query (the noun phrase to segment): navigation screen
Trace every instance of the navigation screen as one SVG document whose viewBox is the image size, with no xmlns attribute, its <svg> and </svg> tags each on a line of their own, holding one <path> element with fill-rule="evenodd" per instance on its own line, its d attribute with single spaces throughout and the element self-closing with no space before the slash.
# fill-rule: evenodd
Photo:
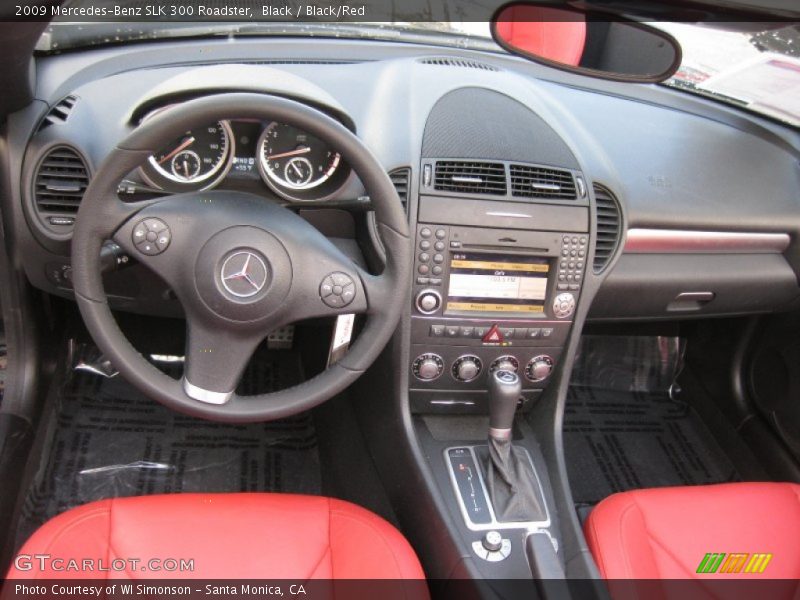
<svg viewBox="0 0 800 600">
<path fill-rule="evenodd" d="M 472 253 L 453 253 L 451 256 L 447 311 L 507 312 L 543 313 L 547 289 L 547 281 L 550 269 L 550 259 L 535 257 L 523 257 L 512 255 Z"/>
</svg>

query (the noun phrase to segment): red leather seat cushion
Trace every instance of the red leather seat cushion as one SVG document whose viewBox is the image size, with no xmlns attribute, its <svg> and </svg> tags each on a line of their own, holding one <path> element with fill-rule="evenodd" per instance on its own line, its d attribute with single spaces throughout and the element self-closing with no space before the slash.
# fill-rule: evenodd
<svg viewBox="0 0 800 600">
<path fill-rule="evenodd" d="M 608 579 L 660 579 L 717 578 L 723 574 L 697 574 L 696 570 L 707 553 L 769 553 L 773 555 L 763 573 L 724 573 L 725 578 L 748 578 L 761 577 L 769 579 L 800 578 L 800 485 L 769 483 L 736 483 L 717 485 L 647 489 L 615 494 L 601 501 L 590 514 L 584 528 L 589 547 L 603 576 Z"/>
<path fill-rule="evenodd" d="M 181 494 L 113 499 L 94 502 L 60 514 L 41 527 L 25 544 L 17 555 L 47 554 L 65 559 L 105 559 L 107 565 L 113 558 L 140 559 L 144 564 L 151 558 L 194 559 L 195 572 L 127 572 L 119 573 L 55 572 L 51 570 L 19 571 L 12 565 L 9 578 L 75 578 L 108 577 L 136 578 L 273 579 L 424 579 L 424 574 L 412 547 L 393 526 L 367 510 L 340 500 L 303 495 L 243 493 L 239 494 Z"/>
</svg>

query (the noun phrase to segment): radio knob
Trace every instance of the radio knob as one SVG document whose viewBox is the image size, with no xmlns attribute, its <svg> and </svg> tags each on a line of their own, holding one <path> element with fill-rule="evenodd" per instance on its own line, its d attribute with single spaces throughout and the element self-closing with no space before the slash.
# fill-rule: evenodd
<svg viewBox="0 0 800 600">
<path fill-rule="evenodd" d="M 554 367 L 554 361 L 549 355 L 541 355 L 533 358 L 528 364 L 526 368 L 525 375 L 528 380 L 532 382 L 540 382 L 548 378 Z"/>
<path fill-rule="evenodd" d="M 416 302 L 417 309 L 424 314 L 430 314 L 436 312 L 441 305 L 441 296 L 436 292 L 432 290 L 423 290 L 417 295 Z"/>
<path fill-rule="evenodd" d="M 412 366 L 413 374 L 419 379 L 425 381 L 431 381 L 437 379 L 442 373 L 444 366 L 442 359 L 437 354 L 425 353 L 416 358 Z"/>
<path fill-rule="evenodd" d="M 514 372 L 518 372 L 519 364 L 518 360 L 512 355 L 505 355 L 497 358 L 490 366 L 490 373 L 494 373 L 495 371 L 502 370 Z"/>
<path fill-rule="evenodd" d="M 569 317 L 574 312 L 575 306 L 575 297 L 570 293 L 561 293 L 556 296 L 553 302 L 553 311 L 555 316 L 560 319 Z"/>
<path fill-rule="evenodd" d="M 452 373 L 454 378 L 463 382 L 469 382 L 475 379 L 480 373 L 482 369 L 482 364 L 479 358 L 473 355 L 467 355 L 458 358 L 453 364 Z"/>
</svg>

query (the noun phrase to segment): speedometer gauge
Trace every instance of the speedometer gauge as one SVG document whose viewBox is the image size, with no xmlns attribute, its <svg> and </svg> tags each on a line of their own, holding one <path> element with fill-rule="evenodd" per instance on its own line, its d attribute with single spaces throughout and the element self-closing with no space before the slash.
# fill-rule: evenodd
<svg viewBox="0 0 800 600">
<path fill-rule="evenodd" d="M 179 190 L 190 189 L 206 189 L 214 186 L 226 173 L 230 167 L 233 154 L 233 137 L 229 123 L 225 121 L 219 121 L 208 126 L 187 131 L 157 153 L 151 156 L 143 169 L 144 173 L 151 182 L 162 188 Z"/>
<path fill-rule="evenodd" d="M 307 199 L 311 194 L 301 192 L 317 188 L 326 182 L 339 178 L 334 177 L 342 162 L 341 155 L 319 139 L 297 128 L 287 124 L 271 122 L 263 133 L 259 146 L 259 166 L 266 182 L 278 193 L 291 199 Z"/>
</svg>

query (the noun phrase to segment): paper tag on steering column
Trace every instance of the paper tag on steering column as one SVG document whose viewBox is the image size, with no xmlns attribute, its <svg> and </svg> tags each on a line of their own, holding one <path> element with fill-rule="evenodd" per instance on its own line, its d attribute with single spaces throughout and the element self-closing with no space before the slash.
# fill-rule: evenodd
<svg viewBox="0 0 800 600">
<path fill-rule="evenodd" d="M 338 315 L 336 322 L 328 360 L 328 366 L 338 362 L 347 351 L 352 337 L 355 314 Z"/>
</svg>

